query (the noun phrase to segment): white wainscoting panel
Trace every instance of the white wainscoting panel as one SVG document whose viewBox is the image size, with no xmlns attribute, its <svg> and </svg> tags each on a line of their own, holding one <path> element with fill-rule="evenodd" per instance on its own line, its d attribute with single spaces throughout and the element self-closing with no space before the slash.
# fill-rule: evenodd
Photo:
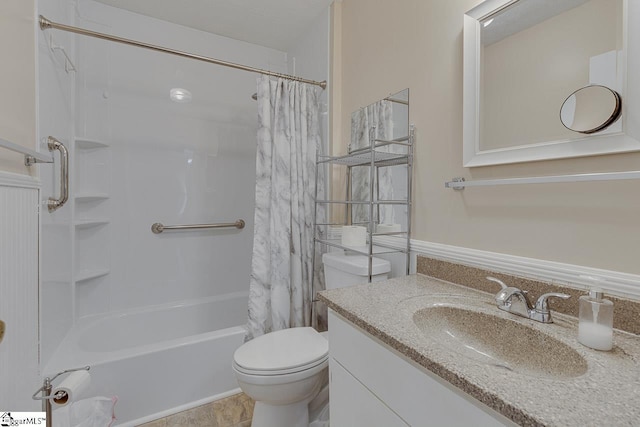
<svg viewBox="0 0 640 427">
<path fill-rule="evenodd" d="M 0 411 L 40 411 L 40 403 L 32 400 L 31 396 L 40 385 L 38 370 L 38 241 L 39 219 L 38 215 L 39 191 L 32 179 L 25 179 L 21 188 L 19 179 L 13 177 L 10 181 L 5 174 L 0 174 L 0 317 L 6 324 L 6 333 L 0 345 Z"/>
</svg>

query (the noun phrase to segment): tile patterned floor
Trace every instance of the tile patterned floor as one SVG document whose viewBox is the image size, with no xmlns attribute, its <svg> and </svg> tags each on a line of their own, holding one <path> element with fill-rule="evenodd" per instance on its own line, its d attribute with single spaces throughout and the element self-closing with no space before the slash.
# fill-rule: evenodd
<svg viewBox="0 0 640 427">
<path fill-rule="evenodd" d="M 226 398 L 163 418 L 144 424 L 138 427 L 250 427 L 253 411 L 254 401 L 243 393 L 241 393 Z"/>
</svg>

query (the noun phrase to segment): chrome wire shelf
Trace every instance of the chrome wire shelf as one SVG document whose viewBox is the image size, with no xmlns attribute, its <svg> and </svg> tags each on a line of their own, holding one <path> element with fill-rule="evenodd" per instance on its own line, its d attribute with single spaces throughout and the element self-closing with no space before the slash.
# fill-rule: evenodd
<svg viewBox="0 0 640 427">
<path fill-rule="evenodd" d="M 408 156 L 405 154 L 392 153 L 376 151 L 371 151 L 358 154 L 352 154 L 334 157 L 328 156 L 323 156 L 317 163 L 327 163 L 350 166 L 370 166 L 373 158 L 374 166 L 379 167 L 402 165 L 408 164 Z"/>
<path fill-rule="evenodd" d="M 316 203 L 331 204 L 336 204 L 359 205 L 368 205 L 372 204 L 377 206 L 378 205 L 411 205 L 407 200 L 380 200 L 371 202 L 367 201 L 338 200 L 316 200 Z"/>
<path fill-rule="evenodd" d="M 327 156 L 317 155 L 316 164 L 316 194 L 314 198 L 314 240 L 312 260 L 312 271 L 316 272 L 316 248 L 319 244 L 325 252 L 329 247 L 354 252 L 368 257 L 368 282 L 373 281 L 373 257 L 382 254 L 401 254 L 405 258 L 406 274 L 410 273 L 411 192 L 415 128 L 408 123 L 408 135 L 391 140 L 375 139 L 375 126 L 369 129 L 369 144 L 365 147 L 354 149 L 349 148 L 349 154 L 338 156 Z M 324 200 L 318 199 L 318 171 L 327 166 L 323 165 L 337 165 L 346 167 L 346 191 L 343 199 L 332 199 Z M 406 198 L 398 200 L 381 200 L 379 186 L 379 167 L 396 166 L 407 166 L 399 173 L 406 172 Z M 380 209 L 382 205 L 392 205 L 407 206 L 403 213 L 406 220 L 405 231 L 372 232 L 381 216 Z M 326 227 L 353 225 L 367 226 L 367 236 L 365 245 L 355 247 L 342 245 L 342 238 L 328 238 L 336 235 Z M 352 175 L 353 167 L 363 167 L 360 171 L 368 173 L 368 200 L 353 200 Z M 329 206 L 344 205 L 344 222 L 334 219 L 318 223 L 316 214 L 320 205 Z M 368 208 L 367 222 L 353 217 L 353 211 L 355 207 Z M 311 284 L 311 294 L 315 296 L 315 282 L 312 277 Z"/>
<path fill-rule="evenodd" d="M 322 239 L 316 238 L 314 242 L 349 251 L 368 256 L 393 253 L 407 253 L 409 250 L 397 248 L 397 246 L 389 245 L 385 243 L 381 243 L 374 240 L 371 252 L 369 252 L 369 246 L 368 242 L 365 246 L 348 246 L 342 245 L 340 239 Z"/>
</svg>

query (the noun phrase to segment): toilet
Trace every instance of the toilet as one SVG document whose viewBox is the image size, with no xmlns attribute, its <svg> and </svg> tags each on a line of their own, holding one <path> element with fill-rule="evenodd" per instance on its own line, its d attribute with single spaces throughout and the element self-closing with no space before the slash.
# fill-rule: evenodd
<svg viewBox="0 0 640 427">
<path fill-rule="evenodd" d="M 322 258 L 324 267 L 326 289 L 333 289 L 356 285 L 368 282 L 368 257 L 364 255 L 358 254 L 351 252 L 330 252 L 323 254 Z M 383 259 L 372 257 L 372 282 L 387 280 L 391 267 L 390 262 Z"/>
<path fill-rule="evenodd" d="M 233 369 L 239 385 L 243 392 L 256 401 L 251 427 L 309 427 L 309 407 L 316 408 L 323 402 L 318 403 L 319 398 L 326 400 L 326 387 L 328 375 L 328 342 L 324 335 L 309 327 L 299 327 L 272 332 L 256 338 L 240 346 L 234 354 Z M 368 256 L 339 252 L 332 252 L 323 254 L 326 288 L 332 289 L 368 282 Z M 390 270 L 390 261 L 373 258 L 373 281 L 385 280 Z M 313 425 L 328 425 L 328 423 L 314 422 Z"/>
</svg>

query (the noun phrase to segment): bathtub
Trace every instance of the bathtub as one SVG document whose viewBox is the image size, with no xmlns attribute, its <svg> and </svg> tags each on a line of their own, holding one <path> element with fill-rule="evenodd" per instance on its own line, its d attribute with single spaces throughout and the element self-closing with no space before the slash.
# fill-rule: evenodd
<svg viewBox="0 0 640 427">
<path fill-rule="evenodd" d="M 62 342 L 43 371 L 44 376 L 50 376 L 61 370 L 90 365 L 91 385 L 77 399 L 95 396 L 118 396 L 115 408 L 117 426 L 133 426 L 216 400 L 240 392 L 231 367 L 233 353 L 243 343 L 247 313 L 248 292 L 243 292 L 189 302 L 141 309 L 79 320 Z"/>
</svg>

